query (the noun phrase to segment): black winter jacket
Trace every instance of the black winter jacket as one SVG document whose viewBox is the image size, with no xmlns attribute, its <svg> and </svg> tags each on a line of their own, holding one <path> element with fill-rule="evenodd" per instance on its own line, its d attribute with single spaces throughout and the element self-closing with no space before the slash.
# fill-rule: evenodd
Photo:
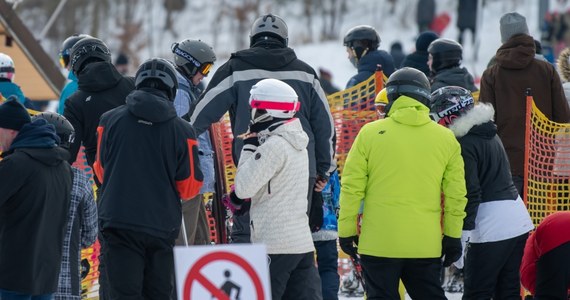
<svg viewBox="0 0 570 300">
<path fill-rule="evenodd" d="M 307 147 L 309 155 L 309 175 L 314 178 L 317 174 L 328 176 L 336 167 L 334 156 L 336 138 L 334 124 L 327 100 L 316 73 L 309 65 L 297 58 L 295 52 L 289 48 L 255 47 L 233 53 L 228 61 L 218 69 L 199 100 L 191 117 L 191 122 L 199 135 L 208 128 L 211 124 L 219 121 L 225 113 L 229 112 L 233 136 L 245 133 L 248 129 L 250 118 L 250 109 L 249 100 L 251 87 L 262 79 L 271 78 L 279 79 L 290 85 L 296 92 L 301 105 L 296 117 L 300 119 L 303 128 L 309 137 L 309 143 Z M 243 146 L 243 140 L 234 138 L 232 153 L 236 166 Z"/>
<path fill-rule="evenodd" d="M 433 77 L 431 81 L 431 90 L 432 92 L 442 87 L 451 86 L 459 86 L 474 92 L 478 90 L 474 83 L 474 80 L 471 74 L 465 68 L 459 67 L 453 67 L 438 71 Z"/>
<path fill-rule="evenodd" d="M 471 230 L 475 228 L 475 221 L 480 203 L 503 200 L 516 200 L 519 195 L 512 181 L 508 158 L 502 143 L 497 134 L 497 129 L 492 120 L 494 113 L 492 106 L 488 104 L 479 104 L 462 116 L 454 120 L 453 124 L 449 127 L 457 137 L 460 144 L 465 167 L 465 174 L 468 202 L 465 209 L 467 214 L 464 220 L 463 230 Z"/>
<path fill-rule="evenodd" d="M 56 146 L 57 137 L 52 126 L 47 126 L 44 119 L 25 125 L 20 131 L 8 152 L 3 153 L 4 158 L 0 164 L 0 288 L 32 295 L 54 293 L 57 289 L 64 237 L 71 198 L 72 178 L 72 170 L 68 162 L 68 152 Z"/>
<path fill-rule="evenodd" d="M 68 98 L 65 102 L 64 116 L 68 119 L 75 129 L 75 138 L 70 147 L 70 164 L 76 160 L 77 154 L 82 142 L 85 148 L 86 157 L 88 164 L 92 167 L 95 160 L 96 148 L 96 130 L 102 114 L 114 108 L 124 104 L 126 96 L 134 89 L 134 79 L 131 77 L 123 77 L 115 68 L 112 64 L 105 62 L 96 62 L 88 64 L 78 76 L 78 90 Z"/>
<path fill-rule="evenodd" d="M 178 236 L 181 223 L 181 206 L 180 199 L 190 199 L 197 195 L 202 185 L 203 177 L 199 167 L 198 151 L 195 132 L 190 124 L 177 116 L 173 104 L 163 93 L 153 89 L 143 89 L 131 91 L 126 100 L 126 104 L 103 114 L 98 130 L 98 150 L 94 170 L 98 177 L 102 179 L 101 196 L 99 203 L 99 221 L 102 229 L 111 228 L 125 229 L 145 233 L 159 238 L 174 239 Z"/>
</svg>

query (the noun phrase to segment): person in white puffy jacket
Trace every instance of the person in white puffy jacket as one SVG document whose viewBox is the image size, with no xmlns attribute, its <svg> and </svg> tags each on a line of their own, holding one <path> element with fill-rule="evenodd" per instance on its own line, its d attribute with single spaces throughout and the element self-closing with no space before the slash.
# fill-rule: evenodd
<svg viewBox="0 0 570 300">
<path fill-rule="evenodd" d="M 309 140 L 298 119 L 294 117 L 300 106 L 297 95 L 289 85 L 277 79 L 263 79 L 253 86 L 250 92 L 251 124 L 248 132 L 242 136 L 244 143 L 235 179 L 235 194 L 231 195 L 231 202 L 239 207 L 246 198 L 251 198 L 250 217 L 251 242 L 265 244 L 268 252 L 272 294 L 272 299 L 322 299 L 320 280 L 314 261 L 314 247 L 309 226 L 307 211 L 308 202 L 307 198 L 309 165 L 306 147 Z"/>
</svg>

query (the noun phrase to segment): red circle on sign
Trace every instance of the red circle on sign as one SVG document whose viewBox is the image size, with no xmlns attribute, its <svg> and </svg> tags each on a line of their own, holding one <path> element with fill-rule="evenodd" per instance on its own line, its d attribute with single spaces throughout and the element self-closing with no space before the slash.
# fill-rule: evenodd
<svg viewBox="0 0 570 300">
<path fill-rule="evenodd" d="M 224 251 L 220 251 L 218 252 L 210 253 L 199 259 L 188 272 L 184 283 L 183 292 L 183 300 L 191 300 L 191 287 L 195 280 L 199 283 L 216 297 L 220 300 L 229 300 L 229 297 L 200 273 L 203 267 L 210 263 L 217 261 L 229 261 L 235 263 L 245 271 L 252 281 L 257 295 L 257 300 L 265 300 L 264 296 L 263 286 L 259 277 L 251 265 L 246 260 L 235 254 Z"/>
</svg>

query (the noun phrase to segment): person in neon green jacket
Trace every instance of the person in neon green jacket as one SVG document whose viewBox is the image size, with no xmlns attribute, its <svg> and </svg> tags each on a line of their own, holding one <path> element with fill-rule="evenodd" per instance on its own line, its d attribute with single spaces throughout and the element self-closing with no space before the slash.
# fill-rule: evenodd
<svg viewBox="0 0 570 300">
<path fill-rule="evenodd" d="M 360 254 L 367 288 L 368 299 L 398 299 L 398 281 L 400 277 L 413 299 L 446 299 L 439 278 L 443 258 L 443 266 L 449 265 L 460 258 L 462 250 L 460 239 L 465 215 L 464 209 L 467 202 L 463 160 L 460 146 L 451 131 L 432 121 L 429 116 L 430 85 L 424 73 L 412 68 L 404 68 L 395 72 L 389 79 L 386 85 L 389 102 L 387 109 L 389 118 L 372 122 L 363 127 L 356 138 L 348 155 L 342 175 L 341 184 L 339 227 L 339 242 L 343 251 L 350 255 Z M 363 199 L 364 205 L 360 238 L 356 238 L 358 209 Z M 441 198 L 442 192 L 446 195 L 442 206 Z"/>
</svg>

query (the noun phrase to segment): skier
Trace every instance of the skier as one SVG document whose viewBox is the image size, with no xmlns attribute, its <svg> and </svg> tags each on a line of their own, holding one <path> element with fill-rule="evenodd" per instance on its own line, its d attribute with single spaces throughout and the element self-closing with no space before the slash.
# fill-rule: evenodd
<svg viewBox="0 0 570 300">
<path fill-rule="evenodd" d="M 366 25 L 362 25 L 351 28 L 344 37 L 343 42 L 348 54 L 348 58 L 353 65 L 359 72 L 347 81 L 346 89 L 354 86 L 366 80 L 376 72 L 377 65 L 381 65 L 383 71 L 386 76 L 390 76 L 395 70 L 394 62 L 392 56 L 387 52 L 383 50 L 378 50 L 381 40 L 379 34 L 373 27 Z"/>
<path fill-rule="evenodd" d="M 70 66 L 70 61 L 71 49 L 80 39 L 91 36 L 84 34 L 75 34 L 65 39 L 61 47 L 59 54 L 59 60 L 60 66 L 68 71 L 68 81 L 62 90 L 59 101 L 58 109 L 58 113 L 62 116 L 64 112 L 65 102 L 69 96 L 70 96 L 78 89 L 77 78 Z"/>
<path fill-rule="evenodd" d="M 301 105 L 294 89 L 282 81 L 275 79 L 264 79 L 255 84 L 251 89 L 249 102 L 251 107 L 251 118 L 249 130 L 243 137 L 244 145 L 235 178 L 235 190 L 230 199 L 239 206 L 244 203 L 242 199 L 251 198 L 250 217 L 251 237 L 252 243 L 262 243 L 266 245 L 270 261 L 269 265 L 272 300 L 289 299 L 322 299 L 320 278 L 314 263 L 314 247 L 307 214 L 308 164 L 307 146 L 309 138 L 302 128 L 300 120 L 294 117 Z"/>
<path fill-rule="evenodd" d="M 97 209 L 93 194 L 93 189 L 86 174 L 76 167 L 72 167 L 73 175 L 73 183 L 65 236 L 63 244 L 63 251 L 57 291 L 54 295 L 54 299 L 59 300 L 77 300 L 81 299 L 81 285 L 80 270 L 81 250 L 90 246 L 95 242 L 98 233 L 97 220 Z M 71 124 L 61 115 L 51 112 L 43 112 L 32 117 L 32 121 L 39 119 L 44 119 L 50 124 L 54 126 L 56 133 L 61 140 L 59 147 L 67 150 L 74 137 L 74 130 Z"/>
<path fill-rule="evenodd" d="M 18 85 L 13 82 L 15 77 L 15 68 L 14 63 L 11 57 L 3 53 L 0 53 L 0 93 L 3 97 L 7 99 L 11 96 L 15 96 L 21 104 L 25 104 L 25 98 L 23 93 L 21 89 Z"/>
<path fill-rule="evenodd" d="M 249 124 L 250 107 L 248 103 L 250 88 L 260 80 L 267 78 L 277 78 L 289 84 L 299 96 L 301 107 L 296 116 L 300 121 L 309 138 L 307 149 L 309 157 L 309 174 L 307 179 L 309 183 L 307 197 L 309 204 L 314 190 L 319 192 L 326 184 L 331 172 L 336 169 L 334 154 L 336 137 L 333 120 L 325 94 L 321 87 L 315 70 L 297 58 L 295 52 L 288 46 L 288 31 L 286 23 L 279 16 L 269 14 L 258 17 L 253 23 L 250 34 L 250 48 L 233 53 L 231 58 L 218 69 L 199 100 L 191 117 L 191 122 L 199 135 L 214 122 L 218 122 L 223 115 L 229 111 L 232 132 L 235 137 L 246 132 Z M 231 234 L 232 243 L 250 243 L 249 214 L 234 216 Z M 233 139 L 232 151 L 234 163 L 238 164 L 243 143 L 242 139 Z"/>
<path fill-rule="evenodd" d="M 465 181 L 460 146 L 451 131 L 430 121 L 429 114 L 430 85 L 428 79 L 421 71 L 411 68 L 402 68 L 391 75 L 386 84 L 388 101 L 387 118 L 364 125 L 357 136 L 348 155 L 342 175 L 339 226 L 339 243 L 343 251 L 350 255 L 360 254 L 366 286 L 366 292 L 369 299 L 397 299 L 400 277 L 412 299 L 446 299 L 439 279 L 442 263 L 445 268 L 460 258 L 462 250 L 460 240 L 465 208 Z M 364 204 L 362 219 L 361 234 L 357 238 L 357 217 L 362 200 Z M 442 189 L 446 196 L 442 210 L 441 195 Z M 442 212 L 444 226 L 441 228 Z"/>
<path fill-rule="evenodd" d="M 547 299 L 568 299 L 570 287 L 570 212 L 563 212 L 559 211 L 552 214 L 543 219 L 537 228 L 535 232 L 531 234 L 526 243 L 520 271 L 522 285 L 534 295 L 536 300 Z"/>
<path fill-rule="evenodd" d="M 102 181 L 102 193 L 99 199 L 99 223 L 104 244 L 104 255 L 111 299 L 170 299 L 172 292 L 172 275 L 174 271 L 173 246 L 181 225 L 181 209 L 180 200 L 188 201 L 197 195 L 202 184 L 202 174 L 199 168 L 197 144 L 194 131 L 189 123 L 177 117 L 173 104 L 178 85 L 175 71 L 171 63 L 163 59 L 155 58 L 143 62 L 136 74 L 136 89 L 129 94 L 125 105 L 103 114 L 98 129 L 97 160 L 94 166 L 95 173 Z"/>
<path fill-rule="evenodd" d="M 464 299 L 512 299 L 520 297 L 520 283 L 519 269 L 528 232 L 534 228 L 529 214 L 512 181 L 507 155 L 497 134 L 496 126 L 493 122 L 494 108 L 489 104 L 482 103 L 475 106 L 471 92 L 461 87 L 447 86 L 432 92 L 430 108 L 432 120 L 452 130 L 461 145 L 461 153 L 464 163 L 468 202 L 466 206 L 466 216 L 463 223 L 462 243 L 470 242 L 465 260 Z M 459 260 L 458 267 L 462 268 L 462 260 Z"/>
<path fill-rule="evenodd" d="M 473 92 L 478 90 L 474 83 L 472 75 L 468 72 L 466 68 L 461 67 L 463 49 L 460 44 L 453 40 L 444 38 L 436 39 L 428 46 L 428 63 L 431 73 L 431 88 L 432 92 L 442 87 L 449 86 L 459 86 L 467 89 Z"/>
<path fill-rule="evenodd" d="M 402 62 L 400 67 L 412 67 L 417 69 L 421 71 L 429 78 L 430 74 L 429 66 L 427 65 L 428 59 L 428 54 L 427 50 L 431 42 L 439 38 L 439 37 L 435 32 L 427 31 L 423 32 L 417 37 L 415 45 L 416 50 L 412 53 L 407 55 Z"/>
<path fill-rule="evenodd" d="M 36 120 L 32 123 L 24 106 L 13 97 L 0 105 L 0 149 L 2 156 L 0 163 L 0 234 L 0 299 L 52 299 L 54 293 L 57 289 L 65 230 L 72 189 L 72 170 L 66 159 L 66 151 L 58 146 L 59 140 L 53 127 L 44 120 Z"/>
<path fill-rule="evenodd" d="M 198 87 L 204 77 L 208 76 L 212 66 L 216 59 L 213 49 L 207 44 L 199 40 L 185 39 L 179 43 L 175 43 L 171 46 L 174 57 L 174 62 L 178 84 L 178 88 L 174 102 L 177 115 L 185 120 L 190 122 L 190 116 L 201 92 Z M 183 221 L 186 228 L 187 242 L 191 245 L 204 245 L 210 243 L 209 229 L 203 194 L 215 192 L 214 152 L 212 146 L 209 131 L 207 130 L 198 136 L 198 152 L 200 164 L 204 179 L 200 194 L 194 199 L 182 203 Z M 182 231 L 176 241 L 176 245 L 185 245 Z"/>
</svg>

